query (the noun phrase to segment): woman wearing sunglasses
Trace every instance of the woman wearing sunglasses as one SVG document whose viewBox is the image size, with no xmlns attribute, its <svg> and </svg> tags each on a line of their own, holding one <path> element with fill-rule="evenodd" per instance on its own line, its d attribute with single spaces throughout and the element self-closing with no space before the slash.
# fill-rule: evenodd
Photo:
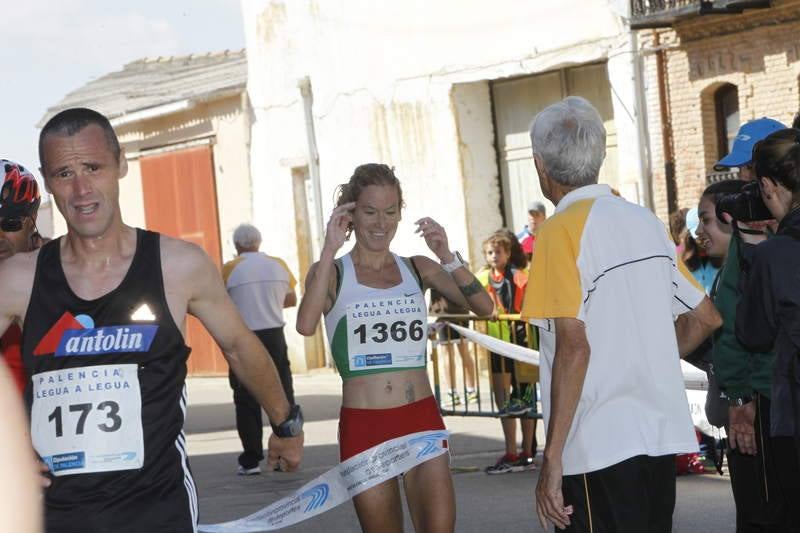
<svg viewBox="0 0 800 533">
<path fill-rule="evenodd" d="M 26 252 L 34 249 L 34 237 L 36 233 L 36 217 L 41 199 L 38 184 L 33 174 L 21 165 L 4 159 L 0 159 L 0 231 L 0 261 L 20 252 Z M 27 381 L 22 364 L 20 348 L 21 331 L 17 325 L 12 325 L 0 339 L 0 351 L 21 393 Z"/>
</svg>

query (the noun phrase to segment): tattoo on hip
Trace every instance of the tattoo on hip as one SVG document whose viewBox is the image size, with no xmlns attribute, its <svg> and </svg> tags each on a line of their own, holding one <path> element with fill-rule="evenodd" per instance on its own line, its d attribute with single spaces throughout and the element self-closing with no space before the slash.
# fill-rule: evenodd
<svg viewBox="0 0 800 533">
<path fill-rule="evenodd" d="M 412 403 L 415 402 L 416 398 L 414 386 L 412 383 L 407 383 L 405 389 L 405 393 L 406 399 L 408 403 Z"/>
</svg>

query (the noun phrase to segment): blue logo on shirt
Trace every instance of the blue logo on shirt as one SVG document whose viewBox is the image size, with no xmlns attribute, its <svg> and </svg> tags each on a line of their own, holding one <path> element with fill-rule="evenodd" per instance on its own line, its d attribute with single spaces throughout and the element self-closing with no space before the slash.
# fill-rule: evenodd
<svg viewBox="0 0 800 533">
<path fill-rule="evenodd" d="M 79 452 L 75 452 L 56 455 L 45 458 L 45 461 L 53 473 L 65 470 L 70 470 L 85 467 L 85 453 L 81 451 Z"/>
<path fill-rule="evenodd" d="M 131 325 L 127 326 L 111 326 L 89 329 L 73 329 L 65 331 L 55 352 L 55 357 L 69 356 L 96 355 L 131 352 L 145 352 L 149 350 L 158 328 L 156 325 Z"/>
</svg>

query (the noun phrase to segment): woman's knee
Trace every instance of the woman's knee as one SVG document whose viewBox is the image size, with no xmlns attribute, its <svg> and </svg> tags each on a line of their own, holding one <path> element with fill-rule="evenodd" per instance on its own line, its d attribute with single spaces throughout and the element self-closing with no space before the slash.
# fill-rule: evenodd
<svg viewBox="0 0 800 533">
<path fill-rule="evenodd" d="M 375 532 L 402 533 L 403 529 L 403 518 L 402 505 L 397 478 L 393 478 L 361 493 L 352 499 L 363 531 L 367 533 Z"/>
</svg>

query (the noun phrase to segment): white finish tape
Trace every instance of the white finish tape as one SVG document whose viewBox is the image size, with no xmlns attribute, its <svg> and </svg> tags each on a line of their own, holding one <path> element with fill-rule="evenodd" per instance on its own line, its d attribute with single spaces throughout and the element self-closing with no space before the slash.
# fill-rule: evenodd
<svg viewBox="0 0 800 533">
<path fill-rule="evenodd" d="M 448 451 L 444 444 L 450 436 L 446 430 L 419 432 L 384 442 L 349 459 L 304 485 L 292 494 L 242 519 L 213 525 L 200 525 L 198 531 L 208 533 L 239 533 L 271 531 L 292 525 L 325 512 L 347 501 L 366 490 L 406 472 L 415 467 Z"/>
</svg>

